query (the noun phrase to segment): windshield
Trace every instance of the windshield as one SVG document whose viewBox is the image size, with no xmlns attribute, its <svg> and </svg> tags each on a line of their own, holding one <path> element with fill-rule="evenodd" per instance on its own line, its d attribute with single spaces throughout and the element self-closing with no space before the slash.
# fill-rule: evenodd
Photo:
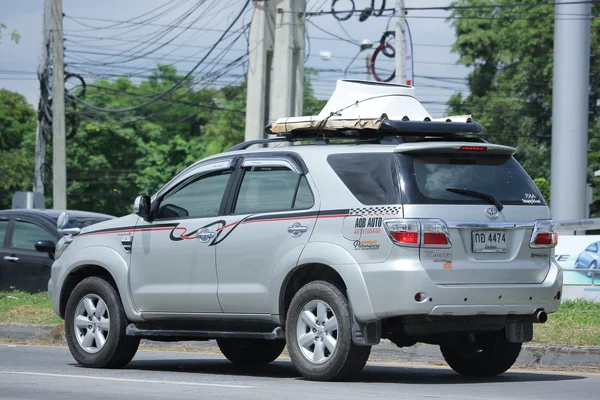
<svg viewBox="0 0 600 400">
<path fill-rule="evenodd" d="M 495 155 L 486 155 L 479 154 L 404 154 L 398 155 L 403 179 L 403 199 L 405 203 L 414 204 L 490 204 L 488 199 L 470 196 L 457 190 L 448 190 L 448 188 L 465 189 L 491 196 L 504 205 L 547 205 L 536 186 L 524 170 L 515 159 L 509 156 Z"/>
</svg>

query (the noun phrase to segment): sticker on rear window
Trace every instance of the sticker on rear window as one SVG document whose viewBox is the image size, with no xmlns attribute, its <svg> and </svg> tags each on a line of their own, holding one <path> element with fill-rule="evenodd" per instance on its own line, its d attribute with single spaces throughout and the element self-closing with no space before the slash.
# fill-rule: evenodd
<svg viewBox="0 0 600 400">
<path fill-rule="evenodd" d="M 541 200 L 537 198 L 538 197 L 534 194 L 530 193 L 527 193 L 526 192 L 524 200 L 523 198 L 522 201 L 525 204 L 541 204 Z"/>
</svg>

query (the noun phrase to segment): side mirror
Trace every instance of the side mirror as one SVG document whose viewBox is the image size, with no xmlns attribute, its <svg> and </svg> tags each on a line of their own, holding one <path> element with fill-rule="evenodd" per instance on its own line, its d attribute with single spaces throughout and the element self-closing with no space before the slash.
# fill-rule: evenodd
<svg viewBox="0 0 600 400">
<path fill-rule="evenodd" d="M 47 253 L 51 259 L 54 259 L 55 249 L 55 244 L 53 241 L 49 240 L 40 240 L 35 243 L 34 247 L 35 247 L 36 251 L 44 253 Z"/>
<path fill-rule="evenodd" d="M 65 227 L 68 226 L 70 219 L 68 213 L 64 212 L 62 212 L 59 216 L 57 222 L 57 229 L 59 233 L 63 234 L 67 234 L 76 235 L 80 233 L 81 229 L 76 227 L 68 228 Z"/>
<path fill-rule="evenodd" d="M 134 213 L 145 220 L 149 219 L 150 213 L 150 196 L 146 195 L 140 195 L 135 199 L 134 204 Z"/>
</svg>

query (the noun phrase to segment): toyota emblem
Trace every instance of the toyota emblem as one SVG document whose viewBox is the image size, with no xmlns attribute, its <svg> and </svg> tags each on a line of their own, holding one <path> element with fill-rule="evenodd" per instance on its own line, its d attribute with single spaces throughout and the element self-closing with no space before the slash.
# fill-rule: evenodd
<svg viewBox="0 0 600 400">
<path fill-rule="evenodd" d="M 493 207 L 490 207 L 486 208 L 485 213 L 486 216 L 490 219 L 494 220 L 498 218 L 499 213 L 497 209 L 498 208 L 491 206 Z"/>
</svg>

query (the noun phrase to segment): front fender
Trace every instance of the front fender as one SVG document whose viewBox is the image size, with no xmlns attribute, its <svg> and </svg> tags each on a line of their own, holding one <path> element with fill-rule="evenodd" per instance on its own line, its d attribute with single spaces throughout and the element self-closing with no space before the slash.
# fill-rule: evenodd
<svg viewBox="0 0 600 400">
<path fill-rule="evenodd" d="M 350 253 L 343 248 L 335 244 L 326 242 L 311 242 L 306 245 L 301 253 L 294 266 L 315 263 L 326 265 L 335 270 L 342 278 L 346 286 L 349 300 L 356 318 L 361 322 L 369 322 L 377 320 L 373 311 L 369 295 L 360 267 Z M 271 293 L 271 303 L 272 307 L 277 307 L 274 313 L 279 314 L 278 306 L 279 302 L 278 300 L 286 278 L 293 268 L 286 271 L 279 271 L 275 276 L 274 282 Z"/>
<path fill-rule="evenodd" d="M 61 269 L 61 275 L 58 281 L 64 283 L 68 275 L 75 272 L 80 269 L 90 265 L 95 265 L 104 268 L 112 277 L 115 282 L 123 304 L 124 309 L 129 320 L 136 321 L 142 320 L 135 307 L 130 296 L 128 280 L 128 267 L 127 262 L 123 259 L 119 253 L 110 247 L 97 245 L 91 246 L 83 247 L 77 250 L 77 257 L 69 259 L 69 267 Z M 62 286 L 57 292 L 62 292 Z"/>
</svg>

